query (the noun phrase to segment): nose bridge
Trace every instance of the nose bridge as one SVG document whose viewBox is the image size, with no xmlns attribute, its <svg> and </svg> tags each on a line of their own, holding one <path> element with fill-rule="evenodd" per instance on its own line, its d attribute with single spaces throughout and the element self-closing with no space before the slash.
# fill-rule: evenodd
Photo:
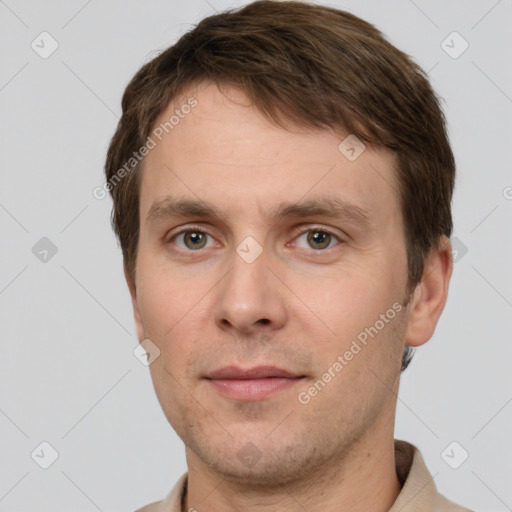
<svg viewBox="0 0 512 512">
<path fill-rule="evenodd" d="M 265 284 L 269 270 L 267 269 L 268 261 L 268 255 L 259 244 L 260 249 L 255 245 L 257 242 L 253 239 L 246 239 L 237 246 L 232 258 L 232 269 L 229 273 L 227 287 L 224 291 L 226 299 L 237 299 L 242 307 L 245 302 L 247 307 L 250 305 L 255 306 L 263 301 L 265 292 Z"/>
<path fill-rule="evenodd" d="M 234 248 L 231 260 L 231 268 L 223 280 L 218 292 L 215 309 L 216 322 L 225 326 L 230 325 L 234 328 L 247 331 L 256 325 L 271 324 L 275 327 L 284 323 L 285 310 L 280 290 L 276 283 L 271 282 L 276 279 L 267 267 L 271 265 L 272 258 L 253 237 L 247 237 Z"/>
</svg>

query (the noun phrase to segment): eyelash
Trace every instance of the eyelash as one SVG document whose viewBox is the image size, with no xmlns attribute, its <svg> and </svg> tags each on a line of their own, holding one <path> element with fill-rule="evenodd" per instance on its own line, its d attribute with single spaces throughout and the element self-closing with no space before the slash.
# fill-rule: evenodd
<svg viewBox="0 0 512 512">
<path fill-rule="evenodd" d="M 315 231 L 327 234 L 336 239 L 341 243 L 343 242 L 339 235 L 328 229 L 320 226 L 311 226 L 305 229 L 294 234 L 293 240 L 295 240 L 306 233 Z M 192 232 L 196 233 L 200 233 L 206 235 L 211 236 L 206 230 L 200 227 L 196 226 L 188 226 L 187 228 L 183 229 L 172 235 L 172 236 L 167 243 L 171 243 L 177 237 L 183 234 Z M 331 247 L 328 247 L 324 249 L 317 249 L 319 250 L 311 249 L 311 250 L 318 253 L 326 252 L 329 250 L 334 248 L 335 246 Z M 200 252 L 202 249 L 192 250 L 178 249 L 190 253 L 196 252 Z"/>
</svg>

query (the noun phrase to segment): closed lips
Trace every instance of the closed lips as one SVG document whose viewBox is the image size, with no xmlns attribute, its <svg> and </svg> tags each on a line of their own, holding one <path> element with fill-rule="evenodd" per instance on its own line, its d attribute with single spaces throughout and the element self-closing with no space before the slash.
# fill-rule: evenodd
<svg viewBox="0 0 512 512">
<path fill-rule="evenodd" d="M 278 378 L 286 378 L 295 379 L 304 377 L 304 375 L 299 374 L 280 368 L 273 366 L 260 366 L 247 369 L 243 369 L 235 366 L 227 366 L 206 374 L 208 375 L 204 378 L 217 380 L 218 379 L 233 379 L 238 380 L 255 379 Z"/>
</svg>

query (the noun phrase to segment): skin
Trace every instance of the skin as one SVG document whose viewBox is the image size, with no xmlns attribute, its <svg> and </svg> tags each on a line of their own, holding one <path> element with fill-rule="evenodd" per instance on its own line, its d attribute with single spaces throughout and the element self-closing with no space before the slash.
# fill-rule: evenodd
<svg viewBox="0 0 512 512">
<path fill-rule="evenodd" d="M 395 470 L 393 433 L 403 345 L 419 346 L 431 338 L 446 301 L 452 269 L 451 244 L 445 236 L 427 258 L 424 277 L 403 309 L 378 332 L 308 404 L 299 403 L 298 394 L 309 389 L 350 347 L 353 340 L 395 303 L 406 304 L 407 261 L 404 235 L 391 153 L 368 146 L 355 161 L 349 161 L 337 148 L 346 135 L 324 130 L 285 130 L 270 123 L 239 90 L 206 83 L 190 89 L 183 98 L 193 95 L 199 102 L 145 158 L 140 197 L 140 232 L 135 281 L 127 275 L 139 341 L 149 338 L 162 352 L 149 368 L 162 411 L 185 444 L 188 469 L 188 487 L 184 510 L 213 511 L 388 511 L 401 489 Z M 231 364 L 246 368 L 269 363 L 306 376 L 300 382 L 263 400 L 250 402 L 224 397 L 202 376 L 211 371 Z M 321 216 L 269 220 L 265 215 L 283 201 L 296 202 L 328 196 L 349 200 L 367 211 L 374 223 L 366 229 L 347 220 Z M 218 209 L 220 218 L 167 217 L 145 222 L 151 206 L 171 194 L 175 197 L 209 201 Z M 264 250 L 251 264 L 244 260 L 235 250 L 250 235 Z M 236 455 L 250 441 L 261 458 L 250 468 Z M 325 247 L 307 237 L 324 229 L 334 232 Z M 196 250 L 197 239 L 190 240 L 196 226 L 206 231 L 205 246 Z M 175 102 L 163 112 L 156 124 L 169 119 L 180 102 Z M 188 236 L 175 233 L 188 227 Z"/>
</svg>

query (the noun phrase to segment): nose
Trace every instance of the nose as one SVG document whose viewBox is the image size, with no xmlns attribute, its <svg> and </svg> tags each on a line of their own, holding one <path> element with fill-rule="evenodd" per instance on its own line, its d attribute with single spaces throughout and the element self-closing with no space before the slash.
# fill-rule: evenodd
<svg viewBox="0 0 512 512">
<path fill-rule="evenodd" d="M 269 268 L 272 263 L 264 251 L 252 262 L 247 261 L 237 253 L 233 254 L 231 270 L 224 277 L 216 288 L 216 293 L 214 311 L 216 325 L 223 330 L 239 331 L 245 334 L 273 331 L 282 327 L 286 324 L 287 312 L 285 302 L 286 289 L 275 275 L 279 273 L 278 268 Z"/>
</svg>

